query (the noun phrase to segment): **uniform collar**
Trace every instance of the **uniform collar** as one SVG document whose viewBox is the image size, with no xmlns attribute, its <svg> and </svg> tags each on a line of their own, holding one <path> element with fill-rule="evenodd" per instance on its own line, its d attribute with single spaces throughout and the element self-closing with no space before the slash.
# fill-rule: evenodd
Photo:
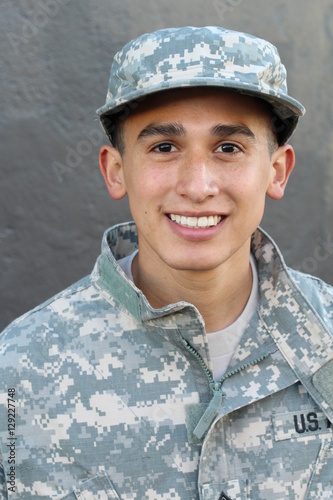
<svg viewBox="0 0 333 500">
<path fill-rule="evenodd" d="M 138 239 L 136 226 L 134 221 L 117 225 L 105 231 L 102 242 L 102 251 L 92 274 L 93 279 L 106 296 L 111 297 L 124 307 L 140 322 L 153 322 L 174 313 L 182 311 L 202 319 L 200 314 L 194 306 L 184 301 L 168 305 L 160 309 L 153 309 L 143 294 L 126 275 L 117 263 L 118 260 L 131 254 L 138 246 Z M 318 317 L 311 307 L 307 300 L 296 284 L 289 271 L 275 242 L 259 227 L 253 234 L 251 245 L 251 250 L 257 262 L 259 282 L 260 310 L 265 322 L 272 329 L 276 320 L 273 312 L 279 314 L 279 321 L 290 326 L 295 322 L 295 311 L 293 307 L 287 307 L 287 302 L 294 301 L 297 305 L 298 314 L 310 314 L 312 322 L 318 322 Z"/>
<path fill-rule="evenodd" d="M 175 313 L 184 313 L 203 323 L 202 317 L 196 308 L 191 304 L 184 301 L 168 305 L 159 309 L 152 308 L 145 296 L 128 277 L 117 263 L 118 260 L 131 254 L 134 250 L 138 248 L 138 238 L 135 222 L 130 222 L 117 225 L 105 231 L 102 242 L 102 251 L 100 256 L 97 261 L 93 274 L 93 279 L 104 295 L 116 301 L 120 307 L 125 308 L 140 322 L 142 322 L 163 328 L 176 329 L 178 324 L 171 315 Z"/>
</svg>

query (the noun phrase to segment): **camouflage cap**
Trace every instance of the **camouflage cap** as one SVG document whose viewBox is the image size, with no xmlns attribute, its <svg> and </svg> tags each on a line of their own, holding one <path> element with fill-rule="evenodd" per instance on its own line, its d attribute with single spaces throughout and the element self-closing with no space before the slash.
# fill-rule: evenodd
<svg viewBox="0 0 333 500">
<path fill-rule="evenodd" d="M 189 27 L 162 29 L 139 37 L 126 44 L 123 49 L 116 54 L 111 69 L 108 91 L 105 105 L 96 110 L 107 134 L 112 141 L 114 114 L 126 118 L 131 110 L 136 108 L 139 102 L 150 94 L 176 88 L 206 86 L 230 89 L 244 94 L 261 98 L 270 103 L 276 120 L 275 128 L 281 145 L 292 135 L 299 118 L 306 111 L 299 102 L 288 95 L 286 80 L 286 70 L 280 59 L 277 49 L 269 42 L 246 33 L 238 32 L 212 26 L 213 27 Z"/>
</svg>

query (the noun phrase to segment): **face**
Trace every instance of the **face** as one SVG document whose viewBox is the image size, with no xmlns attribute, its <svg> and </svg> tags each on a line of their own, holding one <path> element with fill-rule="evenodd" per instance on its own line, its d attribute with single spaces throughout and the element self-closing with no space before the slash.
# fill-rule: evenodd
<svg viewBox="0 0 333 500">
<path fill-rule="evenodd" d="M 262 219 L 266 194 L 274 198 L 280 198 L 292 167 L 291 148 L 287 146 L 280 148 L 271 155 L 269 149 L 269 117 L 260 100 L 226 91 L 206 89 L 189 89 L 165 92 L 162 99 L 160 94 L 146 100 L 137 111 L 129 116 L 124 125 L 125 152 L 121 155 L 112 148 L 105 147 L 101 155 L 101 168 L 112 198 L 120 198 L 127 193 L 132 214 L 138 228 L 140 257 L 140 262 L 153 262 L 156 270 L 161 268 L 186 271 L 206 271 L 237 263 L 249 257 L 251 235 Z"/>
</svg>

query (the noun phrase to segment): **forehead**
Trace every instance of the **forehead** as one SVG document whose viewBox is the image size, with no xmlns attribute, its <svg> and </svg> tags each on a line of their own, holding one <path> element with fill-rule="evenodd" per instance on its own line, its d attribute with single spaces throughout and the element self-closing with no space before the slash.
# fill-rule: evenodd
<svg viewBox="0 0 333 500">
<path fill-rule="evenodd" d="M 206 118 L 221 121 L 235 120 L 239 122 L 262 122 L 263 118 L 270 116 L 270 106 L 263 99 L 247 96 L 230 90 L 200 87 L 194 88 L 188 88 L 169 90 L 150 95 L 140 102 L 129 114 L 125 122 L 132 124 L 139 124 L 139 122 L 152 121 L 167 121 L 172 118 L 177 117 L 181 120 L 185 117 L 184 112 L 194 115 L 197 111 L 200 117 L 200 122 L 204 122 Z"/>
</svg>

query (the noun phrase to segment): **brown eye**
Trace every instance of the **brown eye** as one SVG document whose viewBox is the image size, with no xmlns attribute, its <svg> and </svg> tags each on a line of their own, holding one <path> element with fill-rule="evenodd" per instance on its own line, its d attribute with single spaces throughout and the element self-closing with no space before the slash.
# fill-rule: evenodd
<svg viewBox="0 0 333 500">
<path fill-rule="evenodd" d="M 236 153 L 240 151 L 240 149 L 237 145 L 230 143 L 224 143 L 218 147 L 216 151 L 228 154 L 232 154 Z"/>
<path fill-rule="evenodd" d="M 161 143 L 159 144 L 153 148 L 153 151 L 156 151 L 162 153 L 168 153 L 176 151 L 176 148 L 170 143 Z"/>
</svg>

